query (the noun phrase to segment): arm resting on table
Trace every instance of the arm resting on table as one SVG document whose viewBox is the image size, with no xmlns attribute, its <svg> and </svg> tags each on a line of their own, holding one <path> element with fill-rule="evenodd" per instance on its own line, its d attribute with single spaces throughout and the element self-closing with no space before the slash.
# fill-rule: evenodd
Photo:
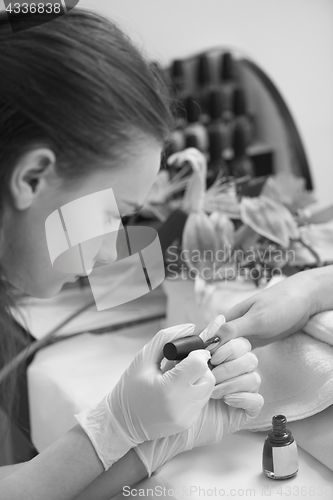
<svg viewBox="0 0 333 500">
<path fill-rule="evenodd" d="M 78 426 L 65 435 L 70 439 L 63 438 L 39 455 L 29 462 L 4 467 L 0 467 L 0 482 L 1 500 L 12 500 L 21 499 L 24 493 L 25 500 L 53 499 L 88 500 L 108 500 L 122 491 L 123 486 L 131 486 L 147 476 L 147 471 L 136 453 L 132 449 L 108 470 L 102 474 L 104 470 L 102 465 L 89 442 L 85 443 L 86 437 L 85 432 Z"/>
<path fill-rule="evenodd" d="M 309 278 L 311 275 L 311 283 L 308 284 L 311 285 L 309 292 L 311 296 L 312 310 L 312 315 L 324 311 L 333 309 L 333 265 L 323 267 L 307 271 L 304 271 L 304 273 L 308 273 Z"/>
<path fill-rule="evenodd" d="M 43 500 L 71 500 L 105 470 L 88 437 L 81 427 L 77 425 L 38 456 L 16 468 L 13 472 L 0 480 L 1 500 Z"/>
<path fill-rule="evenodd" d="M 1 485 L 1 480 L 6 477 L 14 473 L 15 472 L 25 464 L 23 463 L 18 463 L 20 464 L 16 464 L 7 466 L 0 467 L 0 487 Z"/>
<path fill-rule="evenodd" d="M 331 470 L 333 471 L 333 405 L 312 416 L 305 419 L 288 423 L 288 427 L 291 431 L 298 445 Z"/>
<path fill-rule="evenodd" d="M 109 500 L 115 496 L 122 492 L 124 486 L 132 486 L 146 477 L 147 477 L 147 471 L 137 454 L 132 449 L 121 459 L 117 462 L 107 471 L 103 473 L 97 478 L 83 491 L 74 500 Z"/>
</svg>

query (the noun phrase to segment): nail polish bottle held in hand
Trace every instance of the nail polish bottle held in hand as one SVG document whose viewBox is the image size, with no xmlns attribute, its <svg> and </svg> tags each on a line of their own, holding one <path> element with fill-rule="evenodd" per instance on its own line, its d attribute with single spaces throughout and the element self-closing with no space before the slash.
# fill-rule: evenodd
<svg viewBox="0 0 333 500">
<path fill-rule="evenodd" d="M 275 415 L 272 419 L 272 428 L 269 432 L 264 444 L 262 462 L 263 471 L 266 476 L 272 479 L 287 479 L 295 476 L 298 471 L 298 453 L 296 443 L 291 433 L 291 431 L 286 428 L 287 420 L 284 415 Z"/>
</svg>

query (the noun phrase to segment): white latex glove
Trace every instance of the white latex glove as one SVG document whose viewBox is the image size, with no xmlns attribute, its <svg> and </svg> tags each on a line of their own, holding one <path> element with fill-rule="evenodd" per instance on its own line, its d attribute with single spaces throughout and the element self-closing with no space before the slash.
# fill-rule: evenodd
<svg viewBox="0 0 333 500">
<path fill-rule="evenodd" d="M 203 409 L 193 426 L 183 432 L 161 439 L 142 443 L 135 450 L 148 472 L 149 476 L 171 458 L 182 452 L 200 446 L 217 443 L 226 435 L 240 430 L 249 419 L 258 415 L 264 403 L 262 396 L 257 393 L 261 382 L 260 375 L 254 372 L 258 362 L 256 356 L 250 352 L 251 344 L 244 338 L 239 338 L 230 341 L 219 347 L 212 345 L 211 349 L 214 353 L 211 359 L 212 371 L 216 380 L 216 384 L 211 399 Z M 210 324 L 200 336 L 205 340 L 214 334 L 223 320 L 219 317 Z M 163 369 L 172 368 L 170 362 Z"/>
<path fill-rule="evenodd" d="M 96 407 L 87 409 L 75 417 L 89 437 L 96 451 L 106 470 L 133 447 L 144 441 L 152 440 L 180 432 L 190 427 L 195 421 L 212 394 L 215 383 L 215 379 L 207 364 L 211 356 L 208 350 L 200 350 L 194 351 L 186 358 L 167 372 L 163 373 L 160 368 L 164 344 L 177 338 L 192 335 L 195 328 L 192 324 L 176 326 L 160 331 L 136 356 L 111 393 L 106 396 Z"/>
<path fill-rule="evenodd" d="M 237 408 L 231 407 L 232 402 L 227 404 L 221 399 L 211 399 L 204 408 L 195 423 L 189 429 L 174 435 L 152 441 L 147 441 L 141 444 L 134 449 L 145 466 L 149 476 L 166 462 L 180 453 L 200 446 L 218 443 L 225 435 L 235 432 L 240 429 L 247 419 L 256 416 L 259 412 L 263 405 L 263 400 L 262 396 L 256 393 L 244 393 L 238 393 L 241 397 L 242 402 L 236 402 Z"/>
</svg>

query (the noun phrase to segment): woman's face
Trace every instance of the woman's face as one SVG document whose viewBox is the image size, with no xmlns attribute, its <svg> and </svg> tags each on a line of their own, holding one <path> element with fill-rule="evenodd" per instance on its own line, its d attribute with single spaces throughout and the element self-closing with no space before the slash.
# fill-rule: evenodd
<svg viewBox="0 0 333 500">
<path fill-rule="evenodd" d="M 110 203 L 101 203 L 95 211 L 97 224 L 102 220 L 128 215 L 142 205 L 154 181 L 160 165 L 161 146 L 152 138 L 136 148 L 135 152 L 122 161 L 121 166 L 96 169 L 95 165 L 91 166 L 92 174 L 81 180 L 68 182 L 57 175 L 55 167 L 55 158 L 52 151 L 45 148 L 35 149 L 23 156 L 14 170 L 10 185 L 13 205 L 5 210 L 1 248 L 1 262 L 6 271 L 9 281 L 17 288 L 27 294 L 42 298 L 50 297 L 57 293 L 66 282 L 71 282 L 77 279 L 77 274 L 66 274 L 56 271 L 52 266 L 46 239 L 45 222 L 49 215 L 64 205 L 90 194 L 112 188 L 117 204 L 115 213 L 110 213 Z M 99 248 L 93 248 L 92 257 L 98 257 Z M 114 254 L 115 248 L 107 248 L 108 254 Z M 78 217 L 77 224 L 84 224 L 83 220 Z M 39 166 L 44 164 L 48 163 L 45 168 Z"/>
</svg>

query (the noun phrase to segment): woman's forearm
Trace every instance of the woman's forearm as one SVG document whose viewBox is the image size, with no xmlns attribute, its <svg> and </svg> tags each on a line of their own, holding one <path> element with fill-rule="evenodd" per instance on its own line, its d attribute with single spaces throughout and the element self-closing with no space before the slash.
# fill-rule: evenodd
<svg viewBox="0 0 333 500">
<path fill-rule="evenodd" d="M 1 480 L 17 471 L 19 469 L 23 466 L 24 466 L 24 463 L 18 463 L 20 464 L 16 464 L 7 466 L 0 467 L 0 487 L 1 485 Z"/>
<path fill-rule="evenodd" d="M 107 471 L 103 473 L 97 478 L 83 491 L 74 500 L 109 500 L 115 496 L 122 492 L 124 486 L 132 486 L 147 476 L 147 472 L 143 464 L 133 449 L 117 462 Z"/>
<path fill-rule="evenodd" d="M 304 419 L 291 422 L 288 422 L 288 427 L 291 431 L 298 445 L 333 471 L 333 428 L 332 424 L 333 418 L 333 405 L 320 412 L 310 417 Z"/>
<path fill-rule="evenodd" d="M 303 272 L 310 278 L 307 282 L 307 285 L 309 289 L 309 293 L 311 301 L 311 315 L 327 310 L 333 309 L 333 267 L 332 265 Z M 301 276 L 303 273 L 299 273 Z"/>
<path fill-rule="evenodd" d="M 88 437 L 78 424 L 61 438 L 43 452 L 0 481 L 1 500 L 45 500 L 71 500 L 89 484 L 104 471 L 102 463 L 98 457 Z"/>
<path fill-rule="evenodd" d="M 121 492 L 124 486 L 132 486 L 147 476 L 147 472 L 143 464 L 134 450 L 130 450 L 126 455 L 117 462 L 106 472 L 102 473 L 85 488 L 82 492 L 75 496 L 75 500 L 104 500 L 109 500 Z M 22 473 L 22 467 L 26 467 L 30 462 L 3 467 L 0 467 L 0 491 L 4 492 L 6 488 L 8 496 L 10 491 L 9 486 L 7 490 L 6 484 L 1 480 L 16 472 L 20 469 Z"/>
</svg>

